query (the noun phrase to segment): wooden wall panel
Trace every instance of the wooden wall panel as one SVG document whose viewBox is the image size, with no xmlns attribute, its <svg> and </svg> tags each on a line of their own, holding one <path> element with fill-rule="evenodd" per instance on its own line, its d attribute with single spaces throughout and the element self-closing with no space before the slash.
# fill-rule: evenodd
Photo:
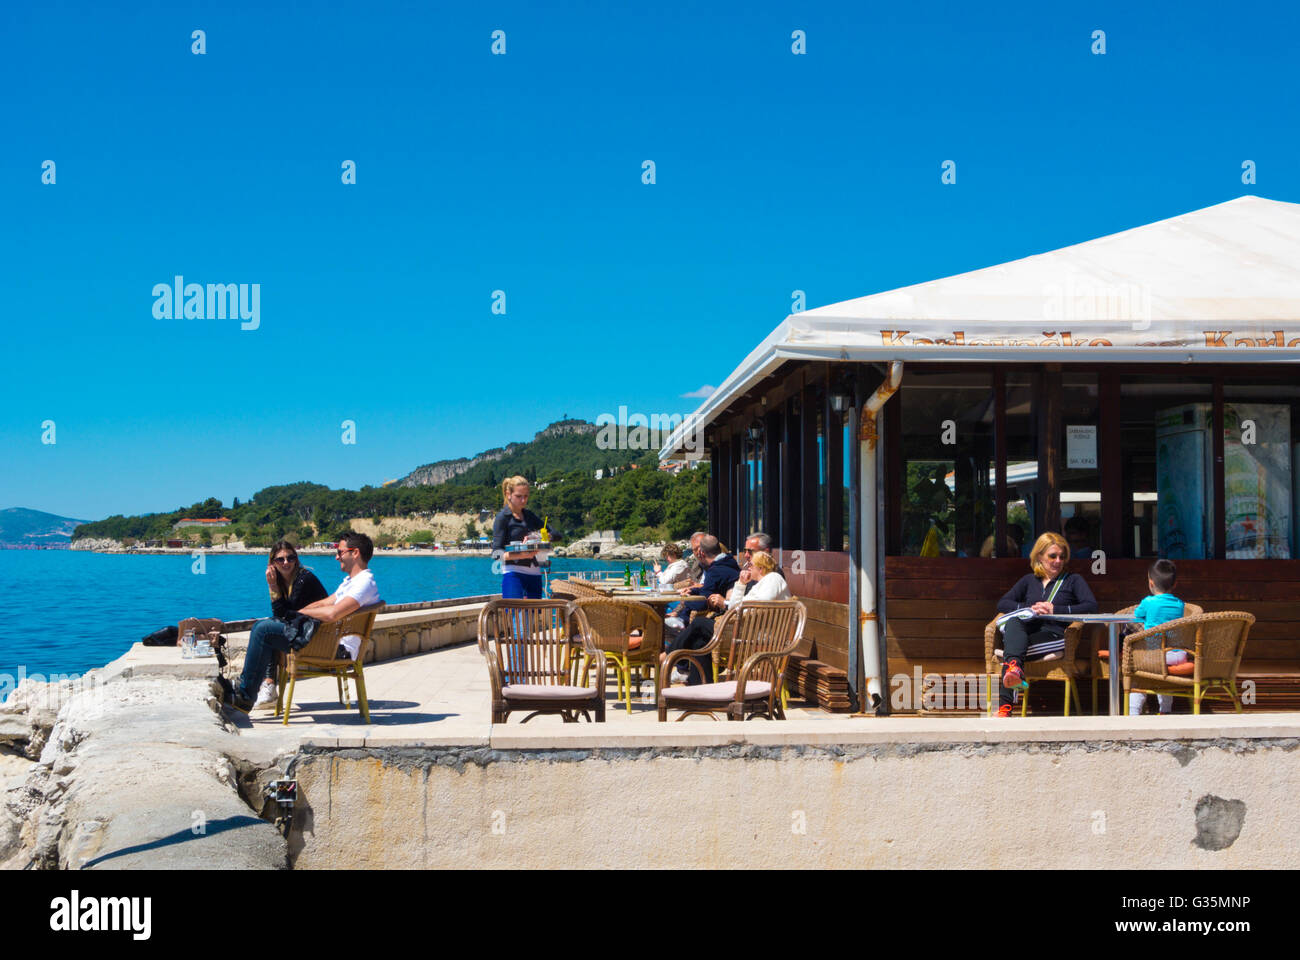
<svg viewBox="0 0 1300 960">
<path fill-rule="evenodd" d="M 918 664 L 926 671 L 975 672 L 983 669 L 983 629 L 994 614 L 997 601 L 1029 569 L 1025 559 L 927 558 L 889 557 L 886 562 L 887 634 L 890 675 L 909 671 Z M 1300 561 L 1230 560 L 1179 560 L 1179 580 L 1174 592 L 1184 600 L 1202 605 L 1207 611 L 1244 610 L 1256 616 L 1241 671 L 1244 675 L 1266 673 L 1300 674 Z M 1105 613 L 1139 602 L 1146 594 L 1146 573 L 1150 560 L 1108 560 L 1106 575 L 1094 575 L 1087 560 L 1072 562 L 1069 569 L 1084 576 Z M 1079 659 L 1086 659 L 1091 648 L 1084 644 Z M 962 671 L 951 669 L 965 660 Z"/>
</svg>

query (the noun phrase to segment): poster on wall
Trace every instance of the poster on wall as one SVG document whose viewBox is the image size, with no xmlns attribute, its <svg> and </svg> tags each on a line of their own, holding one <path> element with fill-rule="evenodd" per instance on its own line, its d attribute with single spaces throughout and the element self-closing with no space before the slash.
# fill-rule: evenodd
<svg viewBox="0 0 1300 960">
<path fill-rule="evenodd" d="M 1286 559 L 1292 556 L 1292 491 L 1290 407 L 1276 404 L 1226 403 L 1224 409 L 1224 462 L 1226 557 L 1240 559 Z"/>
<path fill-rule="evenodd" d="M 1097 469 L 1097 425 L 1066 425 L 1067 469 Z"/>
<path fill-rule="evenodd" d="M 1158 548 L 1160 556 L 1170 559 L 1202 559 L 1207 557 L 1209 522 L 1212 506 L 1208 494 L 1207 446 L 1209 437 L 1206 405 L 1192 404 L 1160 411 L 1156 417 L 1157 459 L 1157 503 Z"/>
</svg>

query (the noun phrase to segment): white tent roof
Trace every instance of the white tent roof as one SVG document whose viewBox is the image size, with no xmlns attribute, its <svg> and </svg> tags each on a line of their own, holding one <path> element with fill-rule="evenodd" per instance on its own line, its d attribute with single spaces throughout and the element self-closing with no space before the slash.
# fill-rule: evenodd
<svg viewBox="0 0 1300 960">
<path fill-rule="evenodd" d="M 1158 222 L 996 266 L 837 303 L 788 316 L 671 437 L 662 456 L 680 448 L 688 430 L 701 430 L 733 399 L 790 359 L 871 361 L 902 360 L 1152 362 L 1300 361 L 1300 204 L 1246 196 Z"/>
</svg>

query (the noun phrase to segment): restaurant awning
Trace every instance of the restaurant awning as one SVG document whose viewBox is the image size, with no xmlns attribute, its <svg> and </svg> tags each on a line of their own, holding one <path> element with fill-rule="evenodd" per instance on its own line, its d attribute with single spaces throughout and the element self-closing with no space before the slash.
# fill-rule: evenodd
<svg viewBox="0 0 1300 960">
<path fill-rule="evenodd" d="M 660 457 L 673 457 L 692 431 L 701 431 L 738 395 L 746 392 L 789 360 L 871 361 L 930 360 L 1049 362 L 1248 362 L 1300 360 L 1300 204 L 1246 196 L 1168 219 L 1004 264 L 790 314 L 671 436 Z"/>
</svg>

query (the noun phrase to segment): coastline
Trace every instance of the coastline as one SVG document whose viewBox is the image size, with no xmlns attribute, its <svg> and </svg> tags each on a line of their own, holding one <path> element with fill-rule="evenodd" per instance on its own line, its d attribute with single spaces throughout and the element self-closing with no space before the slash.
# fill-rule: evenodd
<svg viewBox="0 0 1300 960">
<path fill-rule="evenodd" d="M 104 545 L 102 541 L 92 541 L 95 545 L 82 541 L 76 541 L 68 549 L 77 551 L 113 555 L 131 554 L 192 556 L 201 551 L 205 556 L 224 555 L 267 555 L 268 548 L 249 548 L 242 545 L 214 545 L 206 547 L 125 547 Z M 591 553 L 589 548 L 574 550 L 563 545 L 552 548 L 553 558 L 609 560 L 622 562 L 659 559 L 664 544 L 618 544 L 597 554 Z M 423 549 L 419 548 L 375 548 L 374 557 L 480 557 L 491 560 L 491 547 L 485 546 L 472 548 Z M 330 549 L 300 548 L 298 552 L 300 556 L 328 557 L 334 555 Z"/>
</svg>

